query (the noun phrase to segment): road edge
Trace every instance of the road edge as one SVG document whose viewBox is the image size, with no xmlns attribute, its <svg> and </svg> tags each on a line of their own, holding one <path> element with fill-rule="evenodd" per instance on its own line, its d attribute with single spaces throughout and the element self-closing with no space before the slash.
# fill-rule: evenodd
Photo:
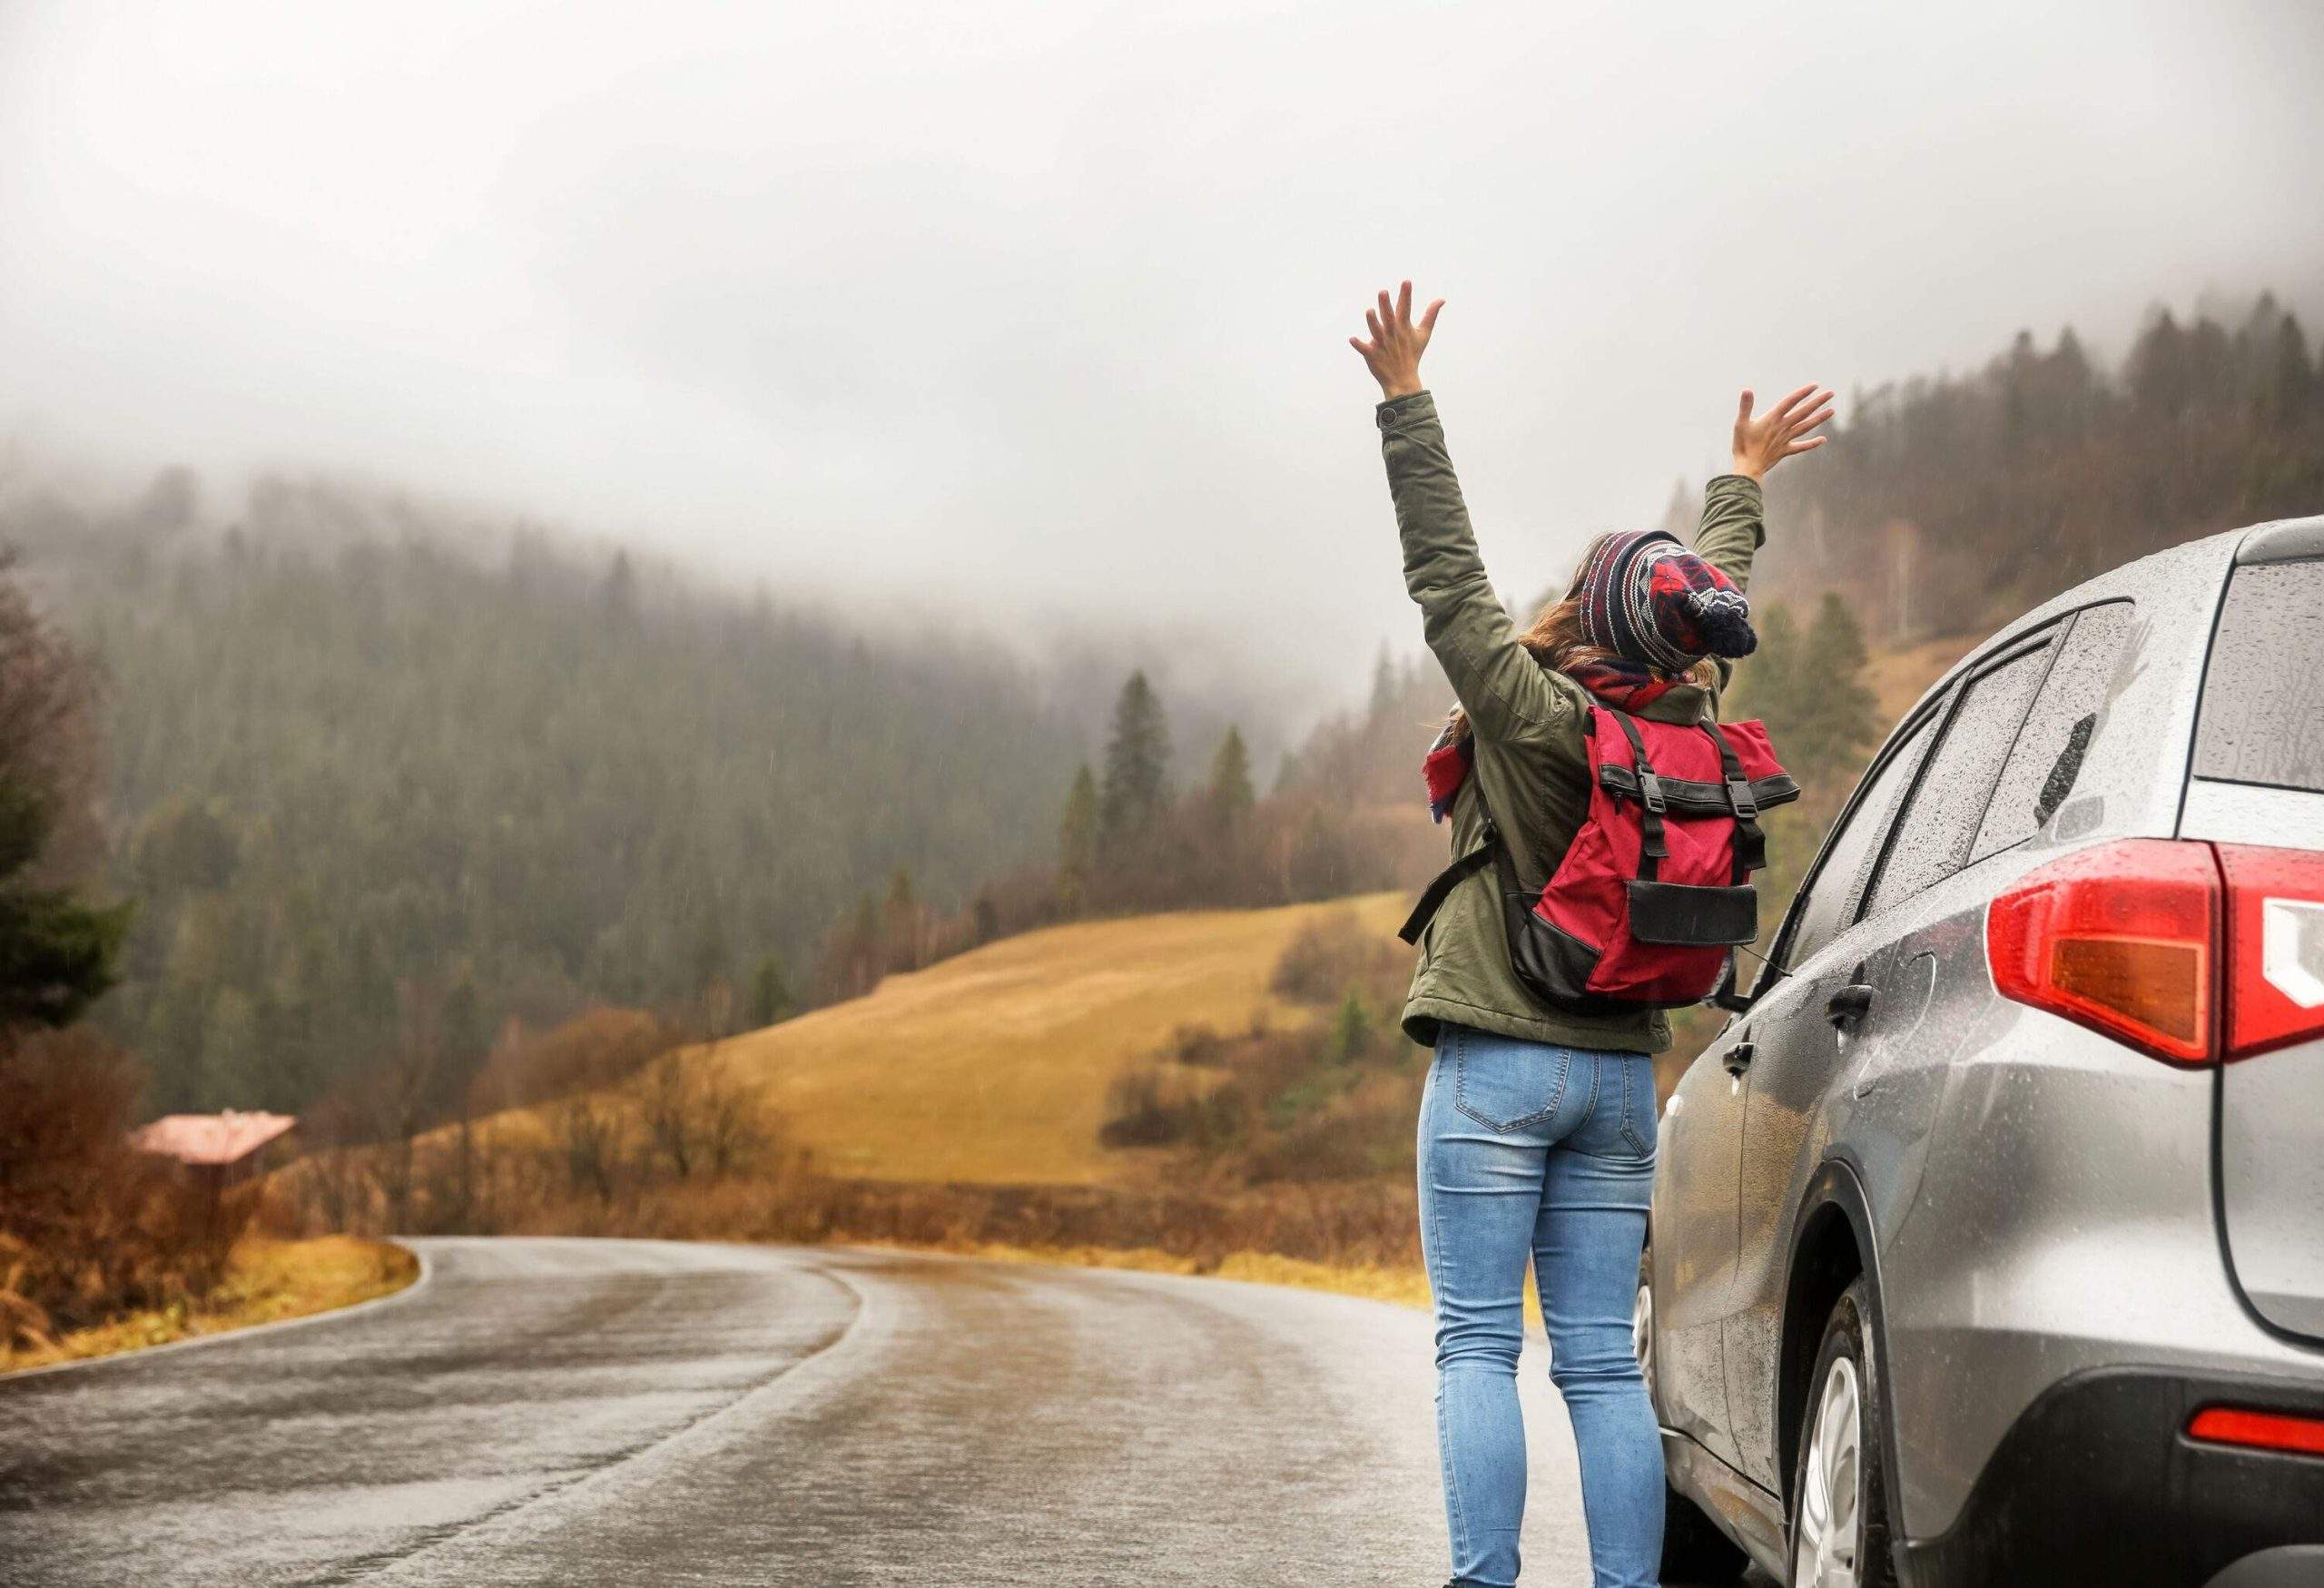
<svg viewBox="0 0 2324 1588">
<path fill-rule="evenodd" d="M 145 1361 L 164 1354 L 202 1346 L 246 1340 L 259 1336 L 304 1326 L 343 1320 L 395 1305 L 416 1296 L 428 1287 L 436 1268 L 424 1246 L 409 1240 L 380 1238 L 413 1256 L 419 1271 L 411 1283 L 396 1291 L 345 1307 L 214 1332 L 111 1354 L 0 1372 L 0 1386 L 77 1370 L 98 1370 L 113 1365 Z"/>
</svg>

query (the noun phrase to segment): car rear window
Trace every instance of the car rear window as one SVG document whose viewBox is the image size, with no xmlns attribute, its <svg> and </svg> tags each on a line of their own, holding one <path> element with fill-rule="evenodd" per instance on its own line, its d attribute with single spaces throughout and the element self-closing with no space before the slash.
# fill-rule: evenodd
<svg viewBox="0 0 2324 1588">
<path fill-rule="evenodd" d="M 1952 874 L 1962 867 L 1997 779 L 2050 661 L 2046 645 L 2019 655 L 1971 680 L 1905 807 L 1872 887 L 1865 913 L 1873 914 Z"/>
<path fill-rule="evenodd" d="M 2304 561 L 2239 567 L 2231 577 L 2207 668 L 2198 730 L 2194 770 L 2200 777 L 2324 793 L 2324 561 Z"/>
<path fill-rule="evenodd" d="M 2004 766 L 1970 854 L 1971 863 L 2028 839 L 2071 795 L 2109 686 L 2115 673 L 2132 624 L 2133 609 L 2129 602 L 2115 602 L 2083 610 L 2075 620 Z"/>
</svg>

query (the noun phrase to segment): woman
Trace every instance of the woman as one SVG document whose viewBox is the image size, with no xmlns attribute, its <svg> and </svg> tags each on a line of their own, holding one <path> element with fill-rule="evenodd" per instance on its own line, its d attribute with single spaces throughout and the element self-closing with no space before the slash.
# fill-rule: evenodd
<svg viewBox="0 0 2324 1588">
<path fill-rule="evenodd" d="M 1598 1588 L 1655 1584 L 1659 1568 L 1665 1483 L 1657 1426 L 1633 1351 L 1630 1320 L 1655 1159 L 1656 1098 L 1650 1055 L 1671 1045 L 1668 1021 L 1659 1011 L 1581 1015 L 1543 1005 L 1512 971 L 1493 873 L 1488 868 L 1451 893 L 1424 935 L 1403 1027 L 1435 1050 L 1418 1122 L 1422 1238 L 1436 1312 L 1439 1440 L 1456 1588 L 1504 1588 L 1517 1582 L 1526 1453 L 1516 1388 L 1525 1264 L 1533 1261 L 1551 1346 L 1551 1373 L 1571 1415 L 1580 1455 L 1587 1532 Z M 1410 592 L 1460 704 L 1439 747 L 1460 746 L 1466 774 L 1447 799 L 1456 856 L 1482 844 L 1487 803 L 1507 833 L 1522 886 L 1538 891 L 1582 823 L 1590 798 L 1583 727 L 1593 697 L 1635 716 L 1685 725 L 1714 715 L 1734 657 L 1753 648 L 1742 589 L 1763 531 L 1760 478 L 1781 459 L 1820 446 L 1831 393 L 1805 386 L 1761 419 L 1744 391 L 1733 432 L 1733 472 L 1710 481 L 1694 553 L 1645 535 L 1602 536 L 1589 547 L 1571 589 L 1517 634 L 1484 572 L 1433 404 L 1418 374 L 1443 301 L 1413 320 L 1410 281 L 1366 312 L 1369 338 L 1352 338 L 1384 392 L 1377 414 Z"/>
</svg>

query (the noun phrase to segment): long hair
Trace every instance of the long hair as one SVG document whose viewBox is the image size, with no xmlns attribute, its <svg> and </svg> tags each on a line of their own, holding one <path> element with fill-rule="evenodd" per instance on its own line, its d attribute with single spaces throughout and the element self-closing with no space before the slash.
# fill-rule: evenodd
<svg viewBox="0 0 2324 1588">
<path fill-rule="evenodd" d="M 1600 535 L 1586 547 L 1564 595 L 1544 607 L 1528 629 L 1518 636 L 1519 642 L 1545 667 L 1572 676 L 1590 666 L 1625 661 L 1617 652 L 1590 641 L 1582 631 L 1581 595 L 1584 571 L 1590 566 L 1607 536 Z M 1713 679 L 1715 664 L 1707 656 L 1678 675 L 1652 669 L 1655 676 L 1707 687 Z M 1452 713 L 1449 742 L 1457 743 L 1469 737 L 1473 731 L 1465 711 L 1456 706 Z"/>
</svg>

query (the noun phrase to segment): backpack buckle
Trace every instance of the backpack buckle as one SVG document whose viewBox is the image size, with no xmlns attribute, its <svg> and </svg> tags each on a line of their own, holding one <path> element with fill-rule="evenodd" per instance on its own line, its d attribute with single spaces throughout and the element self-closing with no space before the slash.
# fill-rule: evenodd
<svg viewBox="0 0 2324 1588">
<path fill-rule="evenodd" d="M 1659 778 L 1652 770 L 1640 765 L 1639 772 L 1639 782 L 1642 802 L 1647 811 L 1659 814 L 1667 811 L 1667 803 Z"/>
<path fill-rule="evenodd" d="M 1748 781 L 1741 779 L 1728 779 L 1726 783 L 1726 789 L 1730 807 L 1738 819 L 1753 819 L 1760 813 Z"/>
</svg>

